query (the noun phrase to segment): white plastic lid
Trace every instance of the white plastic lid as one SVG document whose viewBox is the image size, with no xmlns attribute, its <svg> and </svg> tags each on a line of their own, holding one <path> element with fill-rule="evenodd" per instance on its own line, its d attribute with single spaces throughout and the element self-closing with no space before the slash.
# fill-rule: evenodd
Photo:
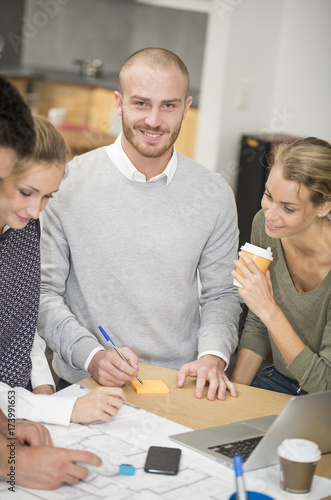
<svg viewBox="0 0 331 500">
<path fill-rule="evenodd" d="M 312 462 L 317 462 L 321 457 L 321 453 L 317 444 L 311 441 L 302 439 L 285 439 L 279 446 L 277 451 L 279 456 L 286 459 L 291 461 L 308 463 Z"/>
<path fill-rule="evenodd" d="M 273 259 L 273 255 L 271 249 L 271 247 L 268 247 L 267 250 L 249 243 L 245 243 L 241 248 L 241 249 L 254 255 L 257 255 L 272 261 Z"/>
</svg>

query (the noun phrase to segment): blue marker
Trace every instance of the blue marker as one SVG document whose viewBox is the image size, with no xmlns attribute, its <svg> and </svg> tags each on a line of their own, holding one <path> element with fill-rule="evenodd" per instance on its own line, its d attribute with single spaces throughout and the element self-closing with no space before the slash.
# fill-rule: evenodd
<svg viewBox="0 0 331 500">
<path fill-rule="evenodd" d="M 98 326 L 99 329 L 107 341 L 110 341 L 114 348 L 115 352 L 122 358 L 120 359 L 124 360 L 127 364 L 128 362 L 117 348 L 113 341 L 101 326 Z M 136 376 L 137 380 L 143 385 L 143 383 L 139 376 Z"/>
<path fill-rule="evenodd" d="M 236 496 L 236 500 L 247 500 L 247 496 L 245 487 L 244 483 L 242 467 L 242 457 L 240 456 L 234 456 L 232 460 L 235 472 L 237 489 Z"/>
</svg>

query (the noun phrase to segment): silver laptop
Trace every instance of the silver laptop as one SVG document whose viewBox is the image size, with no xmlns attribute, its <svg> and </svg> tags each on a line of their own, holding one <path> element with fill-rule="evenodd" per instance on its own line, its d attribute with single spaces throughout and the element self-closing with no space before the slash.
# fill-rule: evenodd
<svg viewBox="0 0 331 500">
<path fill-rule="evenodd" d="M 331 452 L 331 391 L 292 397 L 278 416 L 273 415 L 205 429 L 169 436 L 174 441 L 206 455 L 232 468 L 232 456 L 242 455 L 244 463 L 243 468 L 247 471 L 272 465 L 278 463 L 277 452 L 277 447 L 285 438 L 298 438 L 311 440 L 317 443 L 322 453 Z"/>
</svg>

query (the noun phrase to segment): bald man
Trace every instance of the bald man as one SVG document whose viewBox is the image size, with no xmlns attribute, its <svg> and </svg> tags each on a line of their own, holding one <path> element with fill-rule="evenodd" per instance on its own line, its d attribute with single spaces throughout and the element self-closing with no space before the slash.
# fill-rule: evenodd
<svg viewBox="0 0 331 500">
<path fill-rule="evenodd" d="M 75 158 L 69 165 L 69 174 L 45 211 L 42 251 L 43 256 L 41 302 L 38 330 L 55 353 L 53 366 L 60 378 L 60 386 L 78 381 L 90 375 L 102 385 L 121 386 L 134 378 L 139 372 L 138 361 L 178 369 L 177 386 L 182 387 L 187 376 L 196 377 L 196 398 L 202 398 L 204 386 L 208 385 L 207 398 L 225 399 L 226 390 L 236 397 L 236 390 L 225 374 L 226 367 L 237 344 L 237 326 L 241 309 L 238 294 L 230 275 L 237 252 L 238 238 L 236 210 L 233 193 L 223 178 L 177 152 L 174 144 L 192 101 L 189 91 L 189 76 L 186 66 L 176 54 L 162 48 L 146 48 L 130 56 L 120 71 L 119 90 L 115 92 L 116 109 L 122 120 L 122 132 L 115 143 Z M 119 347 L 127 363 L 118 356 L 97 328 L 100 324 Z M 201 294 L 198 285 L 198 274 L 201 282 Z"/>
</svg>

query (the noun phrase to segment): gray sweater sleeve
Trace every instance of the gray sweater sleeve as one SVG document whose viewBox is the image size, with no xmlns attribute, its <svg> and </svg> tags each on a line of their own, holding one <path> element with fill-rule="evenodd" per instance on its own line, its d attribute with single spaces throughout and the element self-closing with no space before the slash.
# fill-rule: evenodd
<svg viewBox="0 0 331 500">
<path fill-rule="evenodd" d="M 38 332 L 44 339 L 51 349 L 58 355 L 60 360 L 75 368 L 82 370 L 87 359 L 92 350 L 100 345 L 93 334 L 81 326 L 65 302 L 64 295 L 69 273 L 70 264 L 70 249 L 59 218 L 57 214 L 56 205 L 57 201 L 55 196 L 49 203 L 43 217 L 44 223 L 41 244 L 42 268 L 41 301 L 38 322 Z M 81 372 L 82 379 L 86 376 L 86 372 Z"/>
<path fill-rule="evenodd" d="M 236 210 L 233 192 L 222 178 L 222 206 L 213 232 L 207 242 L 201 256 L 198 268 L 202 287 L 200 300 L 201 310 L 201 323 L 199 333 L 199 344 L 198 349 L 199 353 L 210 350 L 220 350 L 228 362 L 237 345 L 238 339 L 238 323 L 241 310 L 237 287 L 233 285 L 233 280 L 230 273 L 233 268 L 233 260 L 237 258 L 238 236 Z"/>
</svg>

